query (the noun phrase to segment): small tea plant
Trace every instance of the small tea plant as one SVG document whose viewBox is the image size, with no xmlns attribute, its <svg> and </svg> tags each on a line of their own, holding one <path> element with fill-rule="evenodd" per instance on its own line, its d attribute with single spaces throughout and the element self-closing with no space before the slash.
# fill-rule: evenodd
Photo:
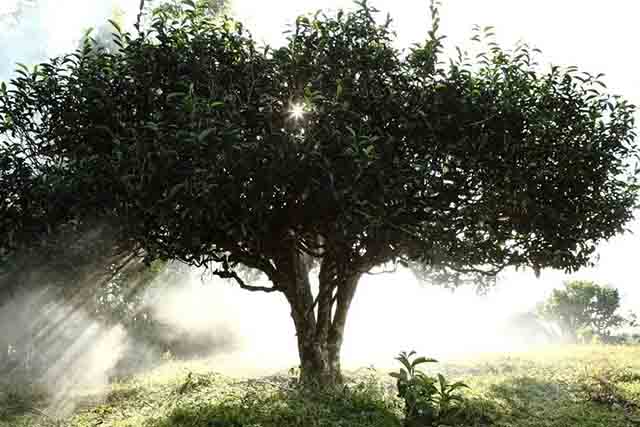
<svg viewBox="0 0 640 427">
<path fill-rule="evenodd" d="M 435 377 L 429 376 L 417 369 L 419 365 L 427 363 L 437 363 L 436 359 L 421 357 L 414 357 L 415 351 L 408 352 L 402 352 L 396 358 L 403 366 L 399 371 L 389 374 L 397 380 L 398 396 L 404 401 L 405 409 L 405 426 L 410 427 L 437 426 L 445 424 L 458 414 L 460 410 L 460 405 L 463 401 L 463 397 L 459 394 L 459 390 L 468 386 L 462 382 L 449 383 L 444 376 L 439 374 Z"/>
</svg>

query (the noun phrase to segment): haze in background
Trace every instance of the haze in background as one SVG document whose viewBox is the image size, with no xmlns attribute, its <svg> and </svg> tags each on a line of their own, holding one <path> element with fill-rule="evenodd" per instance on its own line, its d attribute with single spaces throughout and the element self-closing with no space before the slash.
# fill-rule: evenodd
<svg viewBox="0 0 640 427">
<path fill-rule="evenodd" d="M 597 266 L 569 276 L 557 271 L 543 271 L 539 280 L 530 272 L 509 271 L 500 276 L 498 286 L 485 297 L 477 296 L 472 289 L 461 289 L 453 293 L 442 288 L 420 285 L 409 272 L 364 277 L 350 312 L 343 351 L 345 365 L 353 367 L 388 361 L 400 350 L 411 349 L 437 357 L 453 357 L 479 351 L 517 350 L 536 344 L 539 338 L 532 336 L 524 339 L 506 330 L 513 315 L 530 310 L 553 289 L 569 278 L 589 279 L 611 284 L 621 289 L 624 306 L 640 311 L 640 289 L 636 279 L 640 274 L 640 236 L 628 234 L 604 243 L 600 249 L 600 260 Z M 447 35 L 448 49 L 457 44 L 466 46 L 473 24 L 494 25 L 499 42 L 509 46 L 521 38 L 543 51 L 541 58 L 563 65 L 576 65 L 585 71 L 607 73 L 606 81 L 613 92 L 622 94 L 632 102 L 640 105 L 640 80 L 637 42 L 640 38 L 640 29 L 635 21 L 640 14 L 640 3 L 618 0 L 604 8 L 600 2 L 568 1 L 474 1 L 448 0 L 442 8 L 442 32 Z M 289 368 L 297 362 L 295 335 L 287 304 L 281 295 L 249 293 L 226 283 L 201 278 L 201 271 L 194 270 L 185 283 L 172 284 L 172 294 L 154 303 L 154 311 L 167 321 L 184 328 L 218 331 L 232 334 L 234 344 L 228 353 L 215 357 L 216 370 L 249 373 L 253 370 Z M 32 64 L 74 49 L 86 28 L 101 26 L 117 7 L 125 12 L 125 27 L 131 28 L 139 0 L 26 0 L 21 20 L 0 19 L 0 81 L 9 79 L 16 62 Z M 266 2 L 251 0 L 233 0 L 233 11 L 253 32 L 257 39 L 276 45 L 283 40 L 282 32 L 297 14 L 322 8 L 352 7 L 351 1 L 273 0 Z M 401 47 L 425 38 L 429 23 L 428 2 L 413 0 L 380 0 L 369 2 L 393 16 Z M 0 14 L 14 11 L 18 0 L 0 0 Z M 126 338 L 116 329 L 108 338 L 125 344 Z M 634 222 L 629 228 L 640 233 L 640 223 Z"/>
</svg>

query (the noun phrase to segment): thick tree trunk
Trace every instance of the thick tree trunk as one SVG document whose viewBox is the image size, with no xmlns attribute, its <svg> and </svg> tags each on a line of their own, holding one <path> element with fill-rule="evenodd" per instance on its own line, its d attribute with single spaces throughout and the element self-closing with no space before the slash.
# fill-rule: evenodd
<svg viewBox="0 0 640 427">
<path fill-rule="evenodd" d="M 313 331 L 301 330 L 296 327 L 300 362 L 300 378 L 303 383 L 314 386 L 327 387 L 342 383 L 342 378 L 340 369 L 339 352 L 333 352 L 329 350 L 329 346 L 327 342 L 322 342 L 309 335 L 313 335 Z"/>
<path fill-rule="evenodd" d="M 300 375 L 303 382 L 313 386 L 330 387 L 341 383 L 340 354 L 348 311 L 361 273 L 345 271 L 334 258 L 324 256 L 320 269 L 318 294 L 314 297 L 309 280 L 309 263 L 303 254 L 296 252 L 285 262 L 279 262 L 280 271 L 285 273 L 279 281 L 278 287 L 282 289 L 291 307 L 291 314 L 296 330 L 301 371 Z"/>
</svg>

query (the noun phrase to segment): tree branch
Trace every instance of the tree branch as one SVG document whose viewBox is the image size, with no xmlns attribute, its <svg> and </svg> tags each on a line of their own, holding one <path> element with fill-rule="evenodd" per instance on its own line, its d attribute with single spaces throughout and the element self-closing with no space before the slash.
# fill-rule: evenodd
<svg viewBox="0 0 640 427">
<path fill-rule="evenodd" d="M 318 294 L 314 300 L 312 305 L 309 308 L 305 316 L 306 317 L 313 311 L 318 304 L 320 297 L 324 295 L 324 293 L 322 290 L 318 292 Z M 331 300 L 330 306 L 333 307 L 333 305 L 337 297 L 337 293 L 335 294 L 334 294 Z M 335 289 L 335 284 L 330 290 L 331 294 Z M 324 292 L 328 292 L 329 290 L 327 289 L 328 290 Z"/>
<path fill-rule="evenodd" d="M 466 267 L 466 268 L 454 266 L 448 263 L 442 263 L 443 266 L 449 268 L 454 271 L 463 274 L 480 274 L 486 276 L 495 276 L 499 273 L 510 264 L 506 263 L 499 265 L 492 265 L 493 269 L 489 270 L 485 270 L 473 267 Z"/>
<path fill-rule="evenodd" d="M 349 308 L 353 299 L 358 283 L 360 275 L 359 274 L 345 278 L 344 279 L 337 288 L 337 291 L 332 300 L 332 307 L 334 302 L 337 302 L 335 313 L 331 321 L 329 333 L 329 343 L 332 351 L 339 352 L 340 347 L 342 342 L 345 324 Z"/>
<path fill-rule="evenodd" d="M 270 293 L 271 292 L 280 291 L 280 288 L 276 286 L 269 287 L 249 285 L 234 271 L 226 270 L 216 270 L 210 273 L 224 279 L 232 279 L 243 289 L 254 292 L 258 292 L 257 291 Z"/>
</svg>

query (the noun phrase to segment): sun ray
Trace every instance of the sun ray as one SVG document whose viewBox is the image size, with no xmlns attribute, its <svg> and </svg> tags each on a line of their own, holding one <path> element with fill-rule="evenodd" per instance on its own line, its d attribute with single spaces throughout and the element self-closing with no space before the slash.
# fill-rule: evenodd
<svg viewBox="0 0 640 427">
<path fill-rule="evenodd" d="M 292 105 L 289 111 L 291 118 L 298 120 L 303 118 L 305 113 L 305 109 L 303 104 L 301 103 L 297 103 Z"/>
</svg>

